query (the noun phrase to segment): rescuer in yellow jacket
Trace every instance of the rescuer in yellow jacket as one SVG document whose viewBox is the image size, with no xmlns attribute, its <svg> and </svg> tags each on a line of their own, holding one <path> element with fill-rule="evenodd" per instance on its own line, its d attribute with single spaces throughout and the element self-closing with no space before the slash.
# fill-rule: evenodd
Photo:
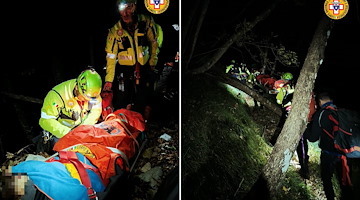
<svg viewBox="0 0 360 200">
<path fill-rule="evenodd" d="M 50 135 L 42 136 L 50 138 L 54 136 L 57 137 L 54 139 L 60 138 L 67 134 L 71 129 L 81 124 L 90 125 L 96 124 L 101 114 L 102 109 L 101 104 L 102 100 L 100 94 L 102 86 L 102 80 L 99 74 L 93 69 L 88 69 L 81 72 L 77 79 L 72 79 L 61 83 L 52 88 L 47 94 L 44 100 L 41 110 L 41 117 L 39 121 L 39 124 L 45 133 L 50 133 Z"/>
<path fill-rule="evenodd" d="M 159 37 L 162 41 L 162 28 L 156 24 L 151 16 L 136 13 L 136 0 L 118 0 L 117 5 L 120 16 L 120 20 L 109 30 L 105 49 L 106 53 L 106 73 L 103 91 L 110 91 L 114 90 L 114 99 L 113 104 L 116 109 L 124 107 L 129 104 L 136 103 L 137 99 L 142 98 L 142 100 L 149 98 L 145 95 L 152 91 L 154 82 L 153 75 L 155 66 L 157 65 L 159 49 Z"/>
</svg>

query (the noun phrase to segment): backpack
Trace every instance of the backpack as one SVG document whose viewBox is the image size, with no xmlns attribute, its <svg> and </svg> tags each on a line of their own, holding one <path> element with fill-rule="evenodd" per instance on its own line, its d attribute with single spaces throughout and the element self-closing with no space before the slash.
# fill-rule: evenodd
<svg viewBox="0 0 360 200">
<path fill-rule="evenodd" d="M 335 148 L 337 149 L 348 158 L 360 158 L 360 114 L 356 111 L 343 108 L 337 109 L 331 106 L 327 106 L 326 109 L 331 111 L 329 118 L 334 124 L 332 136 L 333 136 Z"/>
<path fill-rule="evenodd" d="M 158 48 L 161 48 L 163 43 L 163 32 L 162 27 L 158 24 L 154 24 L 156 32 L 154 33 L 156 33 L 155 36 L 158 44 Z"/>
</svg>

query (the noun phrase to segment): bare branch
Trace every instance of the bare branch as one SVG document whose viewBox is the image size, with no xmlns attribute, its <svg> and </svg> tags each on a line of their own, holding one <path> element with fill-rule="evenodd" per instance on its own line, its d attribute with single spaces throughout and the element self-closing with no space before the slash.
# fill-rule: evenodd
<svg viewBox="0 0 360 200">
<path fill-rule="evenodd" d="M 8 92 L 0 91 L 0 94 L 4 95 L 13 99 L 21 100 L 24 101 L 38 104 L 42 104 L 43 102 L 43 100 L 41 99 L 31 97 L 17 94 L 10 93 Z"/>
<path fill-rule="evenodd" d="M 201 66 L 190 71 L 190 73 L 194 74 L 198 74 L 203 73 L 207 71 L 212 68 L 215 63 L 219 61 L 219 60 L 234 42 L 238 40 L 243 37 L 246 33 L 254 28 L 258 23 L 266 18 L 282 0 L 278 0 L 272 4 L 270 8 L 266 10 L 261 14 L 255 18 L 255 20 L 250 23 L 246 23 L 243 27 L 242 31 L 235 32 L 228 40 L 224 42 L 224 43 L 219 49 L 212 57 L 210 60 Z"/>
</svg>

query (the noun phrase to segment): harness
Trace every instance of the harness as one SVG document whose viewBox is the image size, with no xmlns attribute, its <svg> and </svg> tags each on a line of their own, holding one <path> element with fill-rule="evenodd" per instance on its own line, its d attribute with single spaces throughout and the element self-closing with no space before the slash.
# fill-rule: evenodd
<svg viewBox="0 0 360 200">
<path fill-rule="evenodd" d="M 98 198 L 96 194 L 96 192 L 92 187 L 91 181 L 87 172 L 86 173 L 86 169 L 88 169 L 92 170 L 99 175 L 99 173 L 98 169 L 92 166 L 86 164 L 80 161 L 74 151 L 59 151 L 58 154 L 59 155 L 59 159 L 52 158 L 46 161 L 47 162 L 59 162 L 65 164 L 73 164 L 75 167 L 80 177 L 81 181 L 82 184 L 86 187 L 89 199 L 91 200 L 93 199 L 98 200 Z"/>
</svg>

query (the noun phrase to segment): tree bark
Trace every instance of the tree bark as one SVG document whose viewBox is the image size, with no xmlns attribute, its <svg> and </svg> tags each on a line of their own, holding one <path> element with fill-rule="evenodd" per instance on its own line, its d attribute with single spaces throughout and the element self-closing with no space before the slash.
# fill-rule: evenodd
<svg viewBox="0 0 360 200">
<path fill-rule="evenodd" d="M 244 92 L 250 96 L 270 110 L 276 114 L 280 116 L 281 116 L 282 112 L 281 108 L 275 103 L 262 96 L 263 95 L 259 94 L 251 88 L 246 85 L 242 83 L 238 80 L 224 75 L 213 75 L 209 73 L 206 73 L 208 76 L 216 80 L 230 85 Z"/>
<path fill-rule="evenodd" d="M 241 31 L 235 31 L 235 33 L 228 39 L 224 42 L 222 46 L 218 48 L 217 52 L 214 53 L 216 54 L 211 54 L 211 58 L 207 59 L 209 61 L 207 62 L 206 62 L 201 66 L 197 68 L 193 69 L 189 71 L 191 74 L 198 74 L 203 73 L 207 71 L 213 67 L 230 47 L 234 42 L 238 40 L 242 37 L 249 31 L 253 29 L 258 23 L 266 18 L 282 0 L 278 0 L 271 4 L 271 6 L 260 15 L 255 18 L 255 20 L 249 23 L 246 23 Z"/>
<path fill-rule="evenodd" d="M 305 130 L 309 111 L 309 104 L 311 92 L 313 91 L 317 74 L 324 57 L 324 53 L 328 37 L 329 37 L 332 26 L 331 20 L 327 17 L 323 16 L 319 23 L 312 40 L 295 88 L 292 104 L 292 109 L 284 125 L 267 163 L 263 169 L 263 175 L 268 184 L 268 188 L 270 191 L 270 195 L 274 197 L 280 187 L 280 183 L 288 168 L 294 151 L 298 144 L 302 134 Z"/>
</svg>

